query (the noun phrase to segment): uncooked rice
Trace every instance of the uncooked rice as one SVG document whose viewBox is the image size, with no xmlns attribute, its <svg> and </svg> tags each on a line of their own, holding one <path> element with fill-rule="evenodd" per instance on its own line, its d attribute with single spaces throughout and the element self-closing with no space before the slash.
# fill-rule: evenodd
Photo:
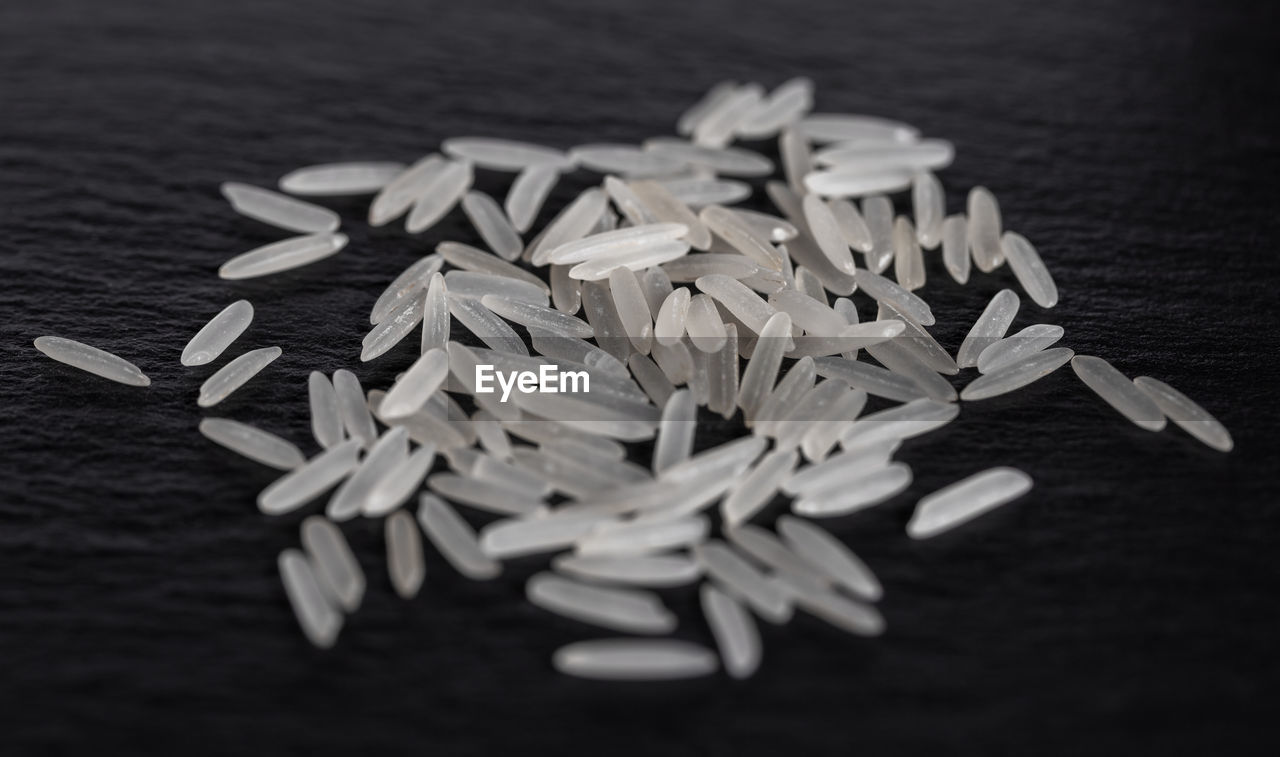
<svg viewBox="0 0 1280 757">
<path fill-rule="evenodd" d="M 1058 305 L 1058 286 L 1035 245 L 1003 224 L 997 197 L 982 185 L 968 188 L 963 207 L 937 174 L 954 160 L 955 146 L 899 121 L 860 114 L 813 113 L 814 84 L 799 76 L 768 92 L 756 82 L 720 82 L 678 118 L 675 137 L 651 137 L 638 144 L 590 142 L 568 149 L 494 137 L 454 137 L 412 163 L 375 160 L 305 166 L 278 179 L 279 192 L 238 182 L 220 185 L 235 211 L 296 235 L 230 258 L 216 272 L 228 281 L 278 274 L 334 256 L 350 242 L 324 198 L 372 195 L 365 220 L 373 227 L 404 219 L 407 233 L 424 234 L 460 206 L 462 241 L 425 237 L 430 255 L 384 267 L 390 284 L 370 295 L 369 325 L 359 349 L 345 344 L 347 364 L 380 361 L 382 381 L 368 393 L 353 370 L 309 371 L 307 389 L 312 458 L 292 442 L 237 419 L 206 417 L 197 424 L 201 435 L 244 458 L 284 472 L 256 498 L 262 514 L 285 516 L 332 492 L 320 513 L 301 519 L 300 543 L 278 554 L 280 582 L 306 639 L 319 648 L 331 648 L 370 588 L 340 524 L 358 518 L 383 518 L 386 575 L 395 594 L 410 601 L 423 591 L 429 557 L 422 536 L 452 569 L 441 582 L 494 580 L 513 557 L 550 565 L 524 582 L 527 601 L 560 616 L 631 635 L 669 635 L 681 621 L 661 592 L 697 583 L 706 627 L 691 631 L 714 645 L 729 677 L 749 678 L 763 661 L 763 642 L 753 616 L 784 625 L 800 610 L 857 636 L 877 636 L 887 628 L 876 606 L 885 586 L 840 538 L 811 522 L 900 500 L 916 478 L 897 450 L 956 422 L 965 403 L 1007 394 L 1052 374 L 1069 361 L 1083 384 L 1139 427 L 1159 432 L 1169 419 L 1214 450 L 1232 450 L 1232 435 L 1207 410 L 1162 381 L 1146 376 L 1131 380 L 1102 358 L 1074 354 L 1060 325 L 1034 322 L 1007 336 L 1020 311 L 1020 295 L 1005 287 L 989 300 L 958 346 L 935 319 L 973 318 L 979 307 L 935 314 L 926 298 L 944 269 L 956 286 L 1015 282 L 1039 309 Z M 714 674 L 721 665 L 707 644 L 635 636 L 571 643 L 552 654 L 551 667 L 570 676 L 620 681 L 679 679 Z M 920 498 L 905 532 L 917 541 L 948 532 L 1030 491 L 1030 475 L 999 465 Z M 199 327 L 178 358 L 187 369 L 204 372 L 252 325 L 255 308 L 241 298 Z M 34 347 L 50 358 L 120 383 L 147 387 L 151 380 L 133 363 L 80 342 L 42 335 Z M 218 405 L 283 353 L 278 346 L 250 350 L 199 379 L 198 407 Z M 479 366 L 506 373 L 581 372 L 590 388 L 564 393 L 514 391 L 508 399 L 478 390 Z M 381 256 L 365 250 L 328 265 L 379 267 Z M 577 194 L 561 207 L 543 208 L 560 183 Z M 488 190 L 492 171 L 506 174 L 502 204 Z M 730 206 L 753 198 L 759 183 L 772 205 Z M 992 517 L 979 528 L 1031 528 Z M 475 510 L 489 522 L 477 533 L 471 522 Z M 279 281 L 271 296 L 287 297 L 288 281 Z M 701 410 L 721 416 L 710 431 Z M 754 143 L 776 139 L 776 154 Z M 1058 376 L 1051 391 L 1072 386 Z"/>
</svg>

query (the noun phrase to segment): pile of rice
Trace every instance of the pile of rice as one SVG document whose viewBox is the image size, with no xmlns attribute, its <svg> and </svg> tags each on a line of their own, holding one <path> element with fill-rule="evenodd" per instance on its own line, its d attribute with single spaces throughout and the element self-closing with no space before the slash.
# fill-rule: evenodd
<svg viewBox="0 0 1280 757">
<path fill-rule="evenodd" d="M 719 83 L 677 120 L 675 137 L 655 137 L 639 145 L 596 143 L 567 150 L 486 137 L 454 137 L 412 165 L 384 161 L 303 167 L 279 179 L 279 191 L 229 182 L 221 190 L 237 213 L 297 235 L 228 259 L 218 274 L 230 280 L 272 275 L 338 254 L 349 244 L 337 213 L 311 200 L 371 194 L 367 223 L 425 233 L 460 206 L 481 244 L 442 241 L 371 297 L 370 330 L 359 349 L 360 362 L 376 360 L 417 331 L 420 354 L 389 387 L 367 390 L 351 370 L 310 374 L 308 392 L 316 454 L 308 459 L 296 444 L 241 421 L 206 416 L 198 428 L 211 442 L 285 473 L 258 496 L 261 512 L 283 516 L 328 495 L 324 509 L 301 522 L 300 546 L 278 556 L 283 585 L 306 639 L 324 649 L 336 644 L 346 616 L 360 608 L 367 581 L 340 528 L 355 517 L 384 518 L 389 581 L 400 597 L 415 597 L 425 577 L 423 536 L 468 581 L 494 580 L 504 560 L 533 555 L 548 561 L 525 585 L 526 600 L 541 608 L 618 635 L 563 646 L 551 662 L 567 675 L 621 680 L 752 675 L 763 659 L 757 620 L 784 625 L 798 609 L 860 637 L 882 634 L 881 584 L 868 566 L 814 520 L 878 506 L 910 486 L 912 469 L 892 457 L 903 441 L 952 423 L 965 403 L 1013 392 L 1069 363 L 1083 384 L 1140 428 L 1160 432 L 1169 419 L 1212 449 L 1230 451 L 1231 435 L 1208 412 L 1168 385 L 1149 376 L 1130 379 L 1105 360 L 1061 347 L 1062 327 L 1035 322 L 1009 335 L 1025 295 L 1038 314 L 1059 302 L 1055 280 L 1029 239 L 1003 228 L 996 196 L 981 186 L 970 188 L 965 211 L 948 215 L 938 172 L 952 163 L 954 146 L 903 123 L 870 116 L 812 113 L 812 83 L 795 78 L 769 92 L 757 84 Z M 1033 481 L 1022 471 L 996 465 L 922 498 L 905 530 L 914 539 L 929 539 L 1028 493 Z M 935 317 L 921 294 L 934 256 L 958 284 L 1008 266 L 1023 295 L 1005 288 L 987 302 L 962 343 L 949 350 L 929 334 Z M 185 367 L 213 366 L 250 326 L 255 309 L 242 299 L 228 305 L 195 334 L 180 355 Z M 115 355 L 69 339 L 46 335 L 34 345 L 49 357 L 124 384 L 148 386 L 143 370 Z M 280 346 L 248 350 L 208 375 L 196 405 L 215 407 L 281 356 Z M 707 644 L 664 638 L 679 626 L 659 591 L 699 582 Z M 486 393 L 479 367 L 506 374 L 578 376 L 582 385 L 555 394 L 520 385 Z M 603 177 L 529 235 L 559 177 L 575 171 Z M 695 454 L 699 409 L 741 422 L 741 437 Z M 503 202 L 471 188 L 476 170 L 514 175 Z M 773 214 L 734 207 L 753 195 L 753 183 L 763 182 Z M 476 532 L 456 508 L 500 515 Z M 777 159 L 739 146 L 777 139 Z M 898 404 L 863 414 L 869 395 Z M 948 377 L 976 371 L 958 393 Z M 781 498 L 793 513 L 765 518 Z"/>
</svg>

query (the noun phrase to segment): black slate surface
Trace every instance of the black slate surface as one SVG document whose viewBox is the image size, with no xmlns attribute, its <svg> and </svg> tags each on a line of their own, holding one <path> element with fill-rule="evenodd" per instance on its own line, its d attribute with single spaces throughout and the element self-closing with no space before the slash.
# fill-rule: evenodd
<svg viewBox="0 0 1280 757">
<path fill-rule="evenodd" d="M 0 6 L 0 429 L 0 751 L 7 753 L 413 753 L 814 754 L 1270 753 L 1276 746 L 1277 627 L 1276 392 L 1277 80 L 1274 4 L 1209 2 L 1133 3 L 673 3 L 111 2 L 57 1 Z M 362 224 L 363 202 L 338 202 L 354 242 L 341 256 L 292 274 L 235 284 L 213 275 L 223 259 L 278 235 L 230 212 L 215 190 L 227 178 L 265 184 L 298 165 L 344 159 L 414 159 L 452 134 L 490 134 L 566 146 L 668 133 L 677 114 L 713 82 L 734 76 L 773 85 L 796 73 L 815 79 L 821 109 L 896 116 L 956 142 L 959 159 L 943 176 L 954 212 L 971 184 L 984 183 L 1001 197 L 1006 224 L 1035 240 L 1064 294 L 1050 314 L 1027 304 L 1017 323 L 1060 322 L 1077 352 L 1108 356 L 1127 374 L 1160 376 L 1201 401 L 1234 431 L 1238 450 L 1221 456 L 1174 429 L 1155 436 L 1133 427 L 1087 392 L 1067 369 L 1014 396 L 969 405 L 949 428 L 902 449 L 917 478 L 909 492 L 872 511 L 829 523 L 884 579 L 887 636 L 853 640 L 807 617 L 764 632 L 766 663 L 752 681 L 716 678 L 676 685 L 610 686 L 558 677 L 548 666 L 554 648 L 595 633 L 520 602 L 522 580 L 538 563 L 521 561 L 490 585 L 463 581 L 433 554 L 423 595 L 408 604 L 393 597 L 383 568 L 379 523 L 347 526 L 372 586 L 332 652 L 311 650 L 298 632 L 275 573 L 275 554 L 296 542 L 297 517 L 264 519 L 252 499 L 274 474 L 216 449 L 197 434 L 196 392 L 207 372 L 182 368 L 176 359 L 189 334 L 231 299 L 249 297 L 259 314 L 237 349 L 282 344 L 285 356 L 216 411 L 309 442 L 304 380 L 308 371 L 353 367 L 367 383 L 384 386 L 412 355 L 402 348 L 370 366 L 357 363 L 369 304 L 388 279 L 440 239 L 476 240 L 458 213 L 421 238 Z M 1032 495 L 950 537 L 910 544 L 901 531 L 919 495 L 995 463 L 1020 466 L 1037 479 Z M 114 385 L 42 359 L 30 345 L 42 333 L 81 339 L 134 359 L 155 381 L 147 391 Z M 991 293 L 1013 281 L 1006 269 L 957 288 L 933 259 L 928 270 L 939 339 L 953 350 Z M 709 641 L 690 590 L 668 593 L 687 638 Z M 581 174 L 555 192 L 560 203 L 589 180 Z M 699 443 L 727 439 L 730 427 L 712 427 Z M 489 174 L 480 186 L 502 193 L 506 178 Z"/>
</svg>

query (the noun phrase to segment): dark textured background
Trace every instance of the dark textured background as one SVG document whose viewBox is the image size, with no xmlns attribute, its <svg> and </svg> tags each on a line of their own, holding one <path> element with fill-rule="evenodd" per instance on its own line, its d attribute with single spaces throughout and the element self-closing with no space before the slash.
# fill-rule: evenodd
<svg viewBox="0 0 1280 757">
<path fill-rule="evenodd" d="M 0 5 L 0 428 L 0 753 L 138 752 L 497 754 L 500 746 L 535 754 L 584 746 L 613 754 L 864 753 L 1274 753 L 1278 679 L 1276 386 L 1277 79 L 1275 4 L 1211 2 L 654 3 L 192 2 L 16 0 Z M 799 73 L 816 80 L 820 109 L 896 116 L 956 142 L 959 158 L 944 175 L 952 212 L 975 182 L 995 189 L 1007 224 L 1035 240 L 1064 293 L 1052 314 L 1026 305 L 1017 327 L 1042 319 L 1062 324 L 1075 350 L 1109 357 L 1126 373 L 1160 376 L 1201 401 L 1234 431 L 1238 450 L 1224 457 L 1171 430 L 1156 436 L 1133 427 L 1081 387 L 1068 368 L 1018 394 L 967 406 L 955 424 L 902 450 L 918 476 L 909 492 L 870 512 L 829 523 L 885 580 L 888 635 L 876 641 L 851 639 L 808 617 L 764 632 L 767 659 L 754 680 L 615 687 L 559 677 L 547 662 L 557 645 L 596 634 L 518 601 L 532 559 L 491 584 L 467 583 L 431 554 L 427 584 L 415 602 L 394 599 L 383 569 L 379 523 L 346 527 L 371 581 L 365 604 L 331 653 L 313 651 L 300 636 L 274 571 L 277 551 L 295 544 L 298 517 L 262 518 L 252 500 L 274 474 L 215 448 L 196 434 L 199 372 L 178 365 L 179 349 L 202 322 L 233 298 L 251 298 L 259 315 L 235 350 L 280 343 L 286 354 L 216 411 L 308 442 L 305 373 L 353 366 L 366 382 L 383 386 L 412 356 L 402 348 L 368 367 L 357 364 L 369 304 L 390 277 L 440 239 L 475 240 L 457 215 L 419 239 L 362 224 L 363 202 L 340 202 L 354 241 L 340 256 L 298 272 L 239 284 L 217 280 L 222 260 L 279 235 L 232 214 L 216 192 L 226 178 L 265 184 L 298 165 L 345 159 L 414 159 L 452 134 L 511 136 L 559 146 L 660 135 L 709 84 L 729 76 L 774 84 Z M 916 545 L 901 534 L 914 500 L 934 488 L 996 462 L 1026 468 L 1037 480 L 1031 496 L 951 536 Z M 30 345 L 42 333 L 79 338 L 135 360 L 155 381 L 147 391 L 116 385 L 42 359 Z M 1007 269 L 957 288 L 931 259 L 928 290 L 943 344 L 953 349 L 992 292 L 1013 282 Z M 707 641 L 691 590 L 668 593 L 687 637 Z M 588 181 L 582 174 L 556 191 L 557 203 Z M 501 193 L 506 178 L 488 174 L 480 186 Z"/>
</svg>

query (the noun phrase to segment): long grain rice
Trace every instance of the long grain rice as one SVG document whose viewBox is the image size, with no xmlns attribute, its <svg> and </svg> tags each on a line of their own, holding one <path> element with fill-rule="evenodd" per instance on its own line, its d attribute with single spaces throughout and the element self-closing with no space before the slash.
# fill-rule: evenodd
<svg viewBox="0 0 1280 757">
<path fill-rule="evenodd" d="M 151 381 L 137 366 L 109 352 L 73 340 L 52 336 L 44 336 L 34 339 L 34 345 L 37 350 L 54 360 L 119 383 L 135 386 L 149 386 Z"/>
<path fill-rule="evenodd" d="M 254 312 L 252 305 L 246 300 L 238 300 L 225 308 L 196 333 L 184 348 L 181 358 L 181 363 L 188 367 L 206 364 L 215 360 L 246 330 L 253 320 Z"/>
</svg>

